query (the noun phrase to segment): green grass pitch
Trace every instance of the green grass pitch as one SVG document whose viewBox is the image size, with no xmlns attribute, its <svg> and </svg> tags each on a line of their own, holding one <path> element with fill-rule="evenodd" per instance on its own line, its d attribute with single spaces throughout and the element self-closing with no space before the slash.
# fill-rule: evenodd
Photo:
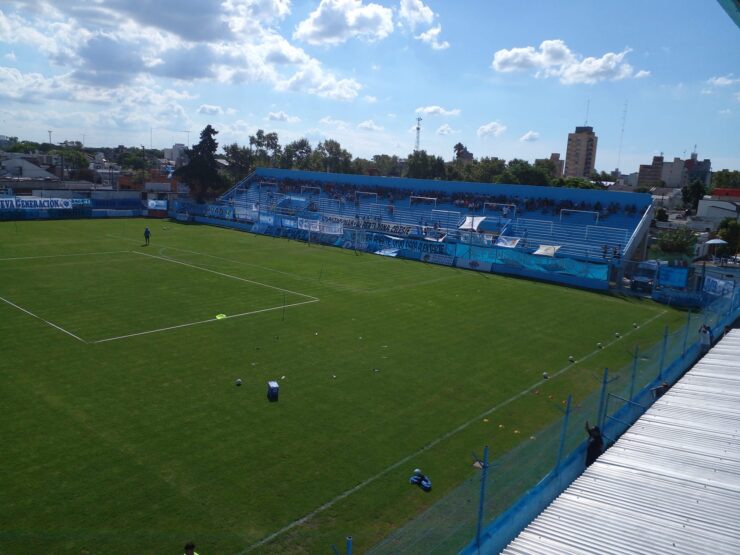
<svg viewBox="0 0 740 555">
<path fill-rule="evenodd" d="M 0 403 L 3 409 L 0 532 L 0 553 L 179 553 L 186 540 L 195 540 L 201 554 L 256 552 L 279 553 L 324 553 L 350 535 L 361 553 L 473 474 L 469 452 L 490 443 L 496 457 L 561 415 L 542 396 L 524 395 L 484 420 L 478 416 L 567 366 L 569 354 L 581 359 L 620 331 L 624 338 L 539 386 L 558 400 L 573 392 L 575 400 L 597 390 L 599 369 L 627 364 L 629 347 L 658 342 L 666 324 L 677 329 L 685 316 L 664 306 L 534 282 L 270 238 L 217 228 L 148 220 L 77 221 L 0 223 Z M 435 481 L 430 495 L 408 485 L 407 477 L 419 466 Z M 280 402 L 266 402 L 266 381 L 281 382 Z M 142 246 L 144 225 L 152 227 L 151 246 Z"/>
</svg>

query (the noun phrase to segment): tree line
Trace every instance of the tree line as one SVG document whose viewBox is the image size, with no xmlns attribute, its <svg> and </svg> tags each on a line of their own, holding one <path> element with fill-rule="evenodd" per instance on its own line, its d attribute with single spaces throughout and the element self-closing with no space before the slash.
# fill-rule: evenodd
<svg viewBox="0 0 740 555">
<path fill-rule="evenodd" d="M 200 141 L 185 151 L 190 163 L 176 170 L 175 175 L 188 183 L 195 198 L 201 200 L 215 197 L 260 167 L 339 173 L 440 180 L 570 187 L 579 188 L 602 188 L 604 183 L 614 179 L 603 172 L 593 176 L 593 180 L 556 176 L 553 161 L 540 159 L 534 163 L 519 159 L 506 160 L 495 157 L 474 158 L 463 144 L 458 143 L 452 148 L 453 158 L 451 162 L 422 150 L 412 152 L 404 159 L 395 155 L 377 154 L 368 159 L 354 156 L 336 140 L 326 139 L 313 146 L 307 138 L 301 138 L 282 145 L 276 132 L 266 132 L 260 129 L 243 144 L 233 143 L 223 146 L 223 157 L 217 156 L 218 146 L 216 139 L 217 131 L 210 124 L 200 133 Z M 219 164 L 219 158 L 223 159 L 226 164 Z"/>
</svg>

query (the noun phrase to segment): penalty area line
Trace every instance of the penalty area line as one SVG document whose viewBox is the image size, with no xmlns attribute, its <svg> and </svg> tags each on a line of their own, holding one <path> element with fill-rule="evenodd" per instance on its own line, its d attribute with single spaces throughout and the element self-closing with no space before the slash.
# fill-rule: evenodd
<svg viewBox="0 0 740 555">
<path fill-rule="evenodd" d="M 163 332 L 218 321 L 248 316 L 256 314 L 288 308 L 319 302 L 318 298 L 310 300 L 252 311 L 230 315 L 220 318 L 213 318 L 151 330 L 98 340 L 91 343 L 96 344 L 120 340 L 133 337 Z"/>
<path fill-rule="evenodd" d="M 71 332 L 41 317 L 18 305 L 0 296 L 0 300 L 17 309 L 33 317 L 62 332 L 83 343 L 89 343 Z"/>
<path fill-rule="evenodd" d="M 0 258 L 0 262 L 3 261 L 29 260 L 55 258 L 66 257 L 92 256 L 101 255 L 130 253 L 132 251 L 105 251 L 103 252 L 98 252 L 80 253 L 72 254 L 50 255 L 46 255 L 23 257 Z"/>
<path fill-rule="evenodd" d="M 200 266 L 184 262 L 167 257 L 149 254 L 133 250 L 131 252 L 136 254 L 190 267 L 225 277 L 256 285 L 307 298 L 314 302 L 319 301 L 319 299 L 310 295 L 305 294 L 267 284 L 214 270 Z"/>
<path fill-rule="evenodd" d="M 530 393 L 534 390 L 553 378 L 559 376 L 583 361 L 588 359 L 636 331 L 636 329 L 632 329 L 621 337 L 610 342 L 602 349 L 597 349 L 586 355 L 575 363 L 567 365 L 556 372 L 547 380 L 542 379 L 520 392 L 490 408 L 453 429 L 440 436 L 416 451 L 408 455 L 377 473 L 328 501 L 304 516 L 292 522 L 239 552 L 238 555 L 244 555 L 268 543 L 294 528 L 305 523 L 320 513 L 392 471 L 431 449 L 469 427 L 474 423 Z M 664 310 L 643 322 L 640 327 L 645 326 L 668 312 Z"/>
</svg>

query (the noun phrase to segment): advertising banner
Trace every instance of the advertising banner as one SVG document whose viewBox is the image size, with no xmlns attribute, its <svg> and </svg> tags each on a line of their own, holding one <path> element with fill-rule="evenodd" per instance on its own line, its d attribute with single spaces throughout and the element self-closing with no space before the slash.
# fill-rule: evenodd
<svg viewBox="0 0 740 555">
<path fill-rule="evenodd" d="M 234 212 L 232 207 L 230 206 L 208 205 L 205 215 L 208 217 L 224 219 L 228 219 L 230 220 L 234 218 Z"/>
<path fill-rule="evenodd" d="M 681 289 L 686 287 L 688 280 L 688 268 L 680 267 L 673 267 L 662 265 L 659 268 L 659 278 L 658 280 L 661 285 L 668 286 Z"/>
<path fill-rule="evenodd" d="M 67 210 L 72 209 L 72 199 L 32 197 L 17 197 L 6 197 L 0 198 L 0 210 L 6 210 L 10 211 L 21 210 L 36 210 L 59 209 L 63 209 Z"/>
<path fill-rule="evenodd" d="M 480 261 L 467 258 L 458 258 L 454 260 L 454 265 L 461 268 L 465 268 L 474 270 L 487 272 L 491 272 L 492 264 L 491 262 Z"/>
<path fill-rule="evenodd" d="M 719 296 L 732 294 L 735 282 L 731 281 L 722 280 L 707 276 L 704 282 L 704 291 L 709 294 Z"/>
<path fill-rule="evenodd" d="M 151 210 L 167 210 L 168 206 L 167 200 L 153 200 L 149 199 L 151 200 L 147 200 L 147 208 Z"/>
</svg>

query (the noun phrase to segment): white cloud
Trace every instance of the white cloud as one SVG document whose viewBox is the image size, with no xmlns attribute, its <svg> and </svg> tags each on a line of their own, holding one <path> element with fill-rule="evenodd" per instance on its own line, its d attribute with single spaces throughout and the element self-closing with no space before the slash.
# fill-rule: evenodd
<svg viewBox="0 0 740 555">
<path fill-rule="evenodd" d="M 415 37 L 416 39 L 428 44 L 435 50 L 442 50 L 447 49 L 451 44 L 447 41 L 440 41 L 439 36 L 442 29 L 441 24 L 428 30 Z"/>
<path fill-rule="evenodd" d="M 442 107 L 435 105 L 426 106 L 416 108 L 416 114 L 421 114 L 427 116 L 433 115 L 450 116 L 456 116 L 460 114 L 460 109 L 456 108 L 449 110 Z"/>
<path fill-rule="evenodd" d="M 458 133 L 458 131 L 453 129 L 450 125 L 446 124 L 442 124 L 436 131 L 436 134 L 439 135 L 444 136 Z"/>
<path fill-rule="evenodd" d="M 477 136 L 482 138 L 491 136 L 498 137 L 506 131 L 507 127 L 501 123 L 497 121 L 493 121 L 479 127 L 477 131 Z"/>
<path fill-rule="evenodd" d="M 225 112 L 219 105 L 202 104 L 197 110 L 198 113 L 206 115 L 221 115 Z"/>
<path fill-rule="evenodd" d="M 362 0 L 321 0 L 320 4 L 308 17 L 297 25 L 293 37 L 315 45 L 335 45 L 340 44 L 351 38 L 359 38 L 371 41 L 385 39 L 393 30 L 392 10 L 375 3 L 363 4 Z"/>
<path fill-rule="evenodd" d="M 539 132 L 533 131 L 531 130 L 527 132 L 521 137 L 520 137 L 519 141 L 524 142 L 533 142 L 538 140 L 539 138 Z"/>
<path fill-rule="evenodd" d="M 713 86 L 718 87 L 730 86 L 736 83 L 740 83 L 740 78 L 734 78 L 732 73 L 724 76 L 713 77 L 708 79 L 707 83 Z"/>
<path fill-rule="evenodd" d="M 283 111 L 276 112 L 269 112 L 267 118 L 268 121 L 274 121 L 283 122 L 291 124 L 295 124 L 301 121 L 299 117 L 289 115 Z"/>
<path fill-rule="evenodd" d="M 728 109 L 724 109 L 718 110 L 718 114 L 721 115 L 725 116 L 733 114 L 732 113 L 732 109 L 726 108 Z"/>
<path fill-rule="evenodd" d="M 377 101 L 377 97 L 370 95 L 365 95 L 363 98 L 364 101 L 368 103 L 376 103 Z"/>
<path fill-rule="evenodd" d="M 397 114 L 393 113 L 389 113 L 388 112 L 387 117 L 391 119 L 395 119 L 397 116 Z"/>
<path fill-rule="evenodd" d="M 399 19 L 413 31 L 417 25 L 431 25 L 434 20 L 435 13 L 420 0 L 401 0 L 399 10 Z"/>
<path fill-rule="evenodd" d="M 288 90 L 340 100 L 350 100 L 356 98 L 362 86 L 357 80 L 340 76 L 325 68 L 321 62 L 287 40 L 272 26 L 290 14 L 291 0 L 169 0 L 153 4 L 120 0 L 97 0 L 84 6 L 70 2 L 17 2 L 15 13 L 0 12 L 0 42 L 24 44 L 45 55 L 52 67 L 63 69 L 70 79 L 88 87 L 114 89 L 136 82 L 155 89 L 160 87 L 159 78 L 178 79 L 182 88 L 189 82 L 207 81 L 226 83 L 265 83 L 277 90 Z"/>
<path fill-rule="evenodd" d="M 290 77 L 277 82 L 275 86 L 279 90 L 305 91 L 323 97 L 339 100 L 354 100 L 363 86 L 353 79 L 340 79 L 330 72 L 325 72 L 318 61 L 312 61 L 307 63 Z"/>
<path fill-rule="evenodd" d="M 558 77 L 563 84 L 592 84 L 606 80 L 619 80 L 632 77 L 641 78 L 649 76 L 650 72 L 643 69 L 635 73 L 634 68 L 624 60 L 631 49 L 616 53 L 607 53 L 600 57 L 583 57 L 571 51 L 564 41 L 558 39 L 543 41 L 537 49 L 531 46 L 500 50 L 495 53 L 492 64 L 493 69 L 500 72 L 509 72 L 536 69 L 535 77 Z"/>
<path fill-rule="evenodd" d="M 16 55 L 14 51 L 12 51 L 10 52 L 5 54 L 4 57 L 6 59 L 10 61 L 16 61 Z"/>
<path fill-rule="evenodd" d="M 373 131 L 383 131 L 383 127 L 378 125 L 372 120 L 366 120 L 357 125 L 359 129 Z"/>
<path fill-rule="evenodd" d="M 332 118 L 331 116 L 325 116 L 319 120 L 319 123 L 326 125 L 331 126 L 338 129 L 343 130 L 348 128 L 348 123 L 342 120 Z"/>
</svg>

